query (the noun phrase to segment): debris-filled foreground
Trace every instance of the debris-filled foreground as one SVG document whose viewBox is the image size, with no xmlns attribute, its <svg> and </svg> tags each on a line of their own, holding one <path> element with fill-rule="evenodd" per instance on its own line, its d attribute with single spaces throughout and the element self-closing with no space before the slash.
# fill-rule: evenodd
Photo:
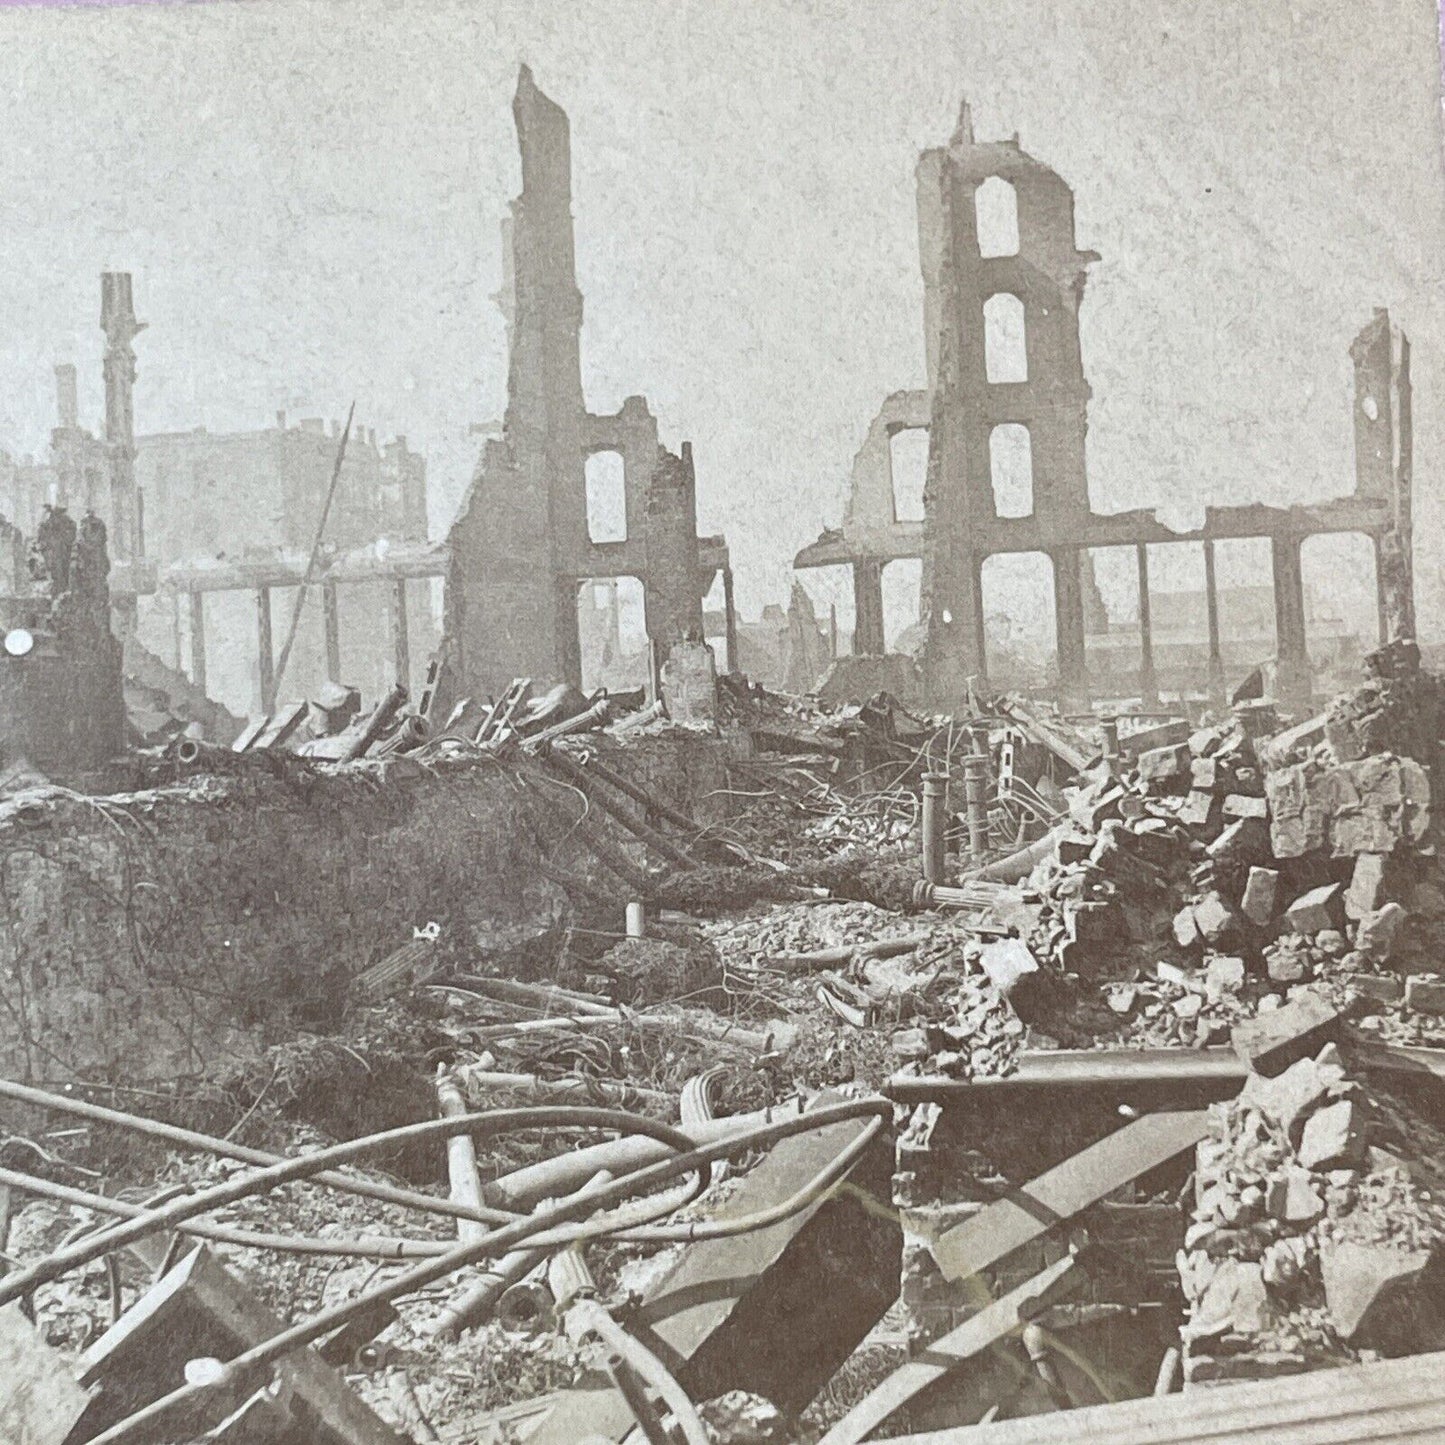
<svg viewBox="0 0 1445 1445">
<path fill-rule="evenodd" d="M 516 689 L 430 736 L 394 704 L 308 757 L 252 737 L 223 752 L 184 741 L 140 755 L 142 791 L 82 803 L 61 789 L 15 793 L 0 810 L 16 918 L 5 956 L 17 1029 L 4 1084 L 1 1437 L 28 1442 L 579 1441 L 1190 1440 L 1222 1428 L 1264 1439 L 1355 1440 L 1444 1431 L 1437 1351 L 1445 1348 L 1445 1134 L 1436 1129 L 1445 1059 L 1445 895 L 1429 807 L 1443 691 L 1407 642 L 1371 654 L 1364 683 L 1315 718 L 1288 724 L 1258 700 L 1207 720 L 1122 717 L 1086 730 L 1010 697 L 980 699 L 973 717 L 921 719 L 886 697 L 832 712 L 727 678 L 700 686 L 674 668 L 662 704 Z M 275 866 L 238 854 L 227 821 L 239 813 Z M 232 911 L 224 877 L 244 863 L 253 907 Z M 179 821 L 191 870 L 164 842 Z M 314 926 L 318 909 L 345 913 L 331 934 Z"/>
</svg>

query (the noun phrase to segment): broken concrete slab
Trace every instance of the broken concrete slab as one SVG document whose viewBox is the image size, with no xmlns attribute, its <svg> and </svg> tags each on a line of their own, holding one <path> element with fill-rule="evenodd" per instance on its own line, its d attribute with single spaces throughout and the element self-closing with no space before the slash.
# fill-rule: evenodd
<svg viewBox="0 0 1445 1445">
<path fill-rule="evenodd" d="M 1306 1168 L 1321 1171 L 1356 1168 L 1363 1162 L 1368 1140 L 1364 1117 L 1359 1107 L 1351 1099 L 1341 1099 L 1317 1109 L 1304 1124 L 1297 1151 L 1300 1164 Z"/>
</svg>

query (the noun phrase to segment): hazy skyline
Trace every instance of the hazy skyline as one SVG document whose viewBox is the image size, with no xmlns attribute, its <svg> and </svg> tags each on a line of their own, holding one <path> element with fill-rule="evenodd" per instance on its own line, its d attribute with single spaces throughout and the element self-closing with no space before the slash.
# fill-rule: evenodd
<svg viewBox="0 0 1445 1445">
<path fill-rule="evenodd" d="M 145 333 L 138 341 L 137 429 L 256 429 L 275 414 L 342 416 L 354 396 L 362 424 L 405 435 L 432 460 L 432 533 L 444 536 L 478 449 L 467 426 L 501 416 L 506 380 L 499 227 L 519 180 L 509 101 L 522 60 L 571 117 L 586 396 L 604 412 L 635 391 L 648 395 L 667 442 L 694 441 L 702 530 L 728 534 L 745 612 L 786 597 L 790 556 L 840 515 L 850 459 L 883 395 L 925 379 L 913 174 L 920 149 L 945 142 L 967 95 L 981 138 L 1013 134 L 1075 188 L 1079 245 L 1099 251 L 1083 310 L 1091 491 L 1097 507 L 1304 500 L 1352 487 L 1348 343 L 1377 305 L 1387 305 L 1415 346 L 1418 554 L 1424 603 L 1438 604 L 1444 358 L 1440 282 L 1445 247 L 1435 10 L 1429 0 L 1179 7 L 1174 5 L 759 3 L 551 5 L 249 0 L 231 4 L 0 11 L 0 189 L 11 260 L 0 288 L 0 447 L 41 454 L 54 416 L 52 364 L 79 364 L 83 421 L 99 425 L 99 270 L 132 270 Z"/>
</svg>

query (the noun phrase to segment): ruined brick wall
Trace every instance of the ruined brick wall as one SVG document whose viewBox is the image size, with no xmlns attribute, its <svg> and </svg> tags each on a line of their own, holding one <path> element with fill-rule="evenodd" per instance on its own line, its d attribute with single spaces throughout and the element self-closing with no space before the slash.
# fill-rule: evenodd
<svg viewBox="0 0 1445 1445">
<path fill-rule="evenodd" d="M 412 939 L 413 926 L 440 923 L 444 940 L 542 915 L 556 904 L 555 891 L 535 874 L 536 853 L 518 822 L 509 787 L 493 768 L 432 773 L 414 765 L 379 769 L 201 779 L 173 788 L 92 801 L 53 793 L 20 794 L 0 807 L 0 877 L 4 923 L 0 941 L 0 1069 L 10 1076 L 151 1078 L 194 1072 L 227 1053 L 245 1053 L 300 1021 L 320 1029 L 340 1017 L 347 979 Z"/>
<path fill-rule="evenodd" d="M 16 794 L 0 803 L 0 1070 L 10 1077 L 155 1079 L 193 1073 L 227 1057 L 244 1057 L 299 1028 L 323 1033 L 341 1024 L 350 979 L 413 940 L 413 929 L 436 922 L 444 954 L 468 960 L 560 920 L 569 907 L 557 877 L 575 877 L 592 893 L 617 899 L 618 916 L 627 896 L 571 833 L 579 800 L 559 786 L 528 812 L 512 775 L 493 760 L 427 765 L 405 758 L 325 770 L 293 760 L 273 768 L 259 755 L 224 777 L 196 777 L 170 787 L 102 799 L 48 790 Z M 726 741 L 662 735 L 608 751 L 610 764 L 662 798 L 707 820 L 726 813 Z M 639 865 L 645 859 L 636 842 L 602 819 L 610 843 Z"/>
</svg>

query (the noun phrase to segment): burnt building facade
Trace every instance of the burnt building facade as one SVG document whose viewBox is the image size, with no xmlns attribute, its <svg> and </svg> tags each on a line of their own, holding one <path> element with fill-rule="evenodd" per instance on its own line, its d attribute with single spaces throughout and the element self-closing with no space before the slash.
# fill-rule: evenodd
<svg viewBox="0 0 1445 1445">
<path fill-rule="evenodd" d="M 1091 695 L 1086 638 L 1101 629 L 1090 548 L 1132 547 L 1137 560 L 1139 636 L 1136 693 L 1148 703 L 1159 695 L 1151 632 L 1148 547 L 1165 543 L 1197 543 L 1203 551 L 1208 628 L 1205 662 L 1209 694 L 1221 698 L 1226 684 L 1213 548 L 1226 539 L 1263 538 L 1269 541 L 1274 599 L 1273 671 L 1280 700 L 1292 707 L 1308 706 L 1312 683 L 1301 560 L 1302 543 L 1319 534 L 1363 533 L 1375 547 L 1381 637 L 1414 635 L 1410 508 L 1411 471 L 1409 347 L 1381 310 L 1354 341 L 1356 477 L 1351 493 L 1313 505 L 1208 507 L 1201 527 L 1174 531 L 1147 508 L 1103 514 L 1090 505 L 1086 464 L 1088 388 L 1082 365 L 1078 319 L 1089 266 L 1098 257 L 1075 243 L 1073 193 L 1063 178 L 1023 150 L 1017 140 L 978 142 L 966 105 L 949 145 L 924 152 L 917 169 L 928 387 L 889 396 L 855 459 L 844 522 L 798 554 L 795 567 L 850 565 L 855 587 L 857 653 L 883 652 L 881 569 L 895 559 L 922 558 L 923 668 L 928 697 L 940 708 L 952 708 L 988 676 L 983 589 L 983 563 L 1000 554 L 1039 553 L 1047 558 L 1053 582 L 1056 690 L 1064 707 L 1084 706 Z M 899 432 L 924 429 L 930 438 L 922 517 L 899 517 L 890 445 Z"/>
<path fill-rule="evenodd" d="M 528 68 L 522 67 L 513 106 L 522 162 L 522 191 L 503 230 L 506 281 L 501 302 L 508 321 L 509 359 L 507 403 L 502 436 L 488 441 L 467 497 L 448 539 L 443 652 L 446 697 L 498 695 L 516 677 L 580 685 L 582 677 L 579 589 L 594 580 L 634 576 L 642 583 L 646 631 L 659 667 L 673 643 L 704 633 L 702 600 L 720 571 L 731 604 L 731 575 L 722 538 L 697 538 L 694 467 L 688 443 L 676 455 L 660 445 L 656 420 L 642 396 L 632 396 L 611 416 L 589 412 L 582 389 L 580 350 L 583 299 L 576 283 L 571 188 L 570 126 L 564 110 L 539 90 Z M 608 453 L 621 463 L 621 527 L 605 533 L 589 510 L 589 461 Z"/>
</svg>

